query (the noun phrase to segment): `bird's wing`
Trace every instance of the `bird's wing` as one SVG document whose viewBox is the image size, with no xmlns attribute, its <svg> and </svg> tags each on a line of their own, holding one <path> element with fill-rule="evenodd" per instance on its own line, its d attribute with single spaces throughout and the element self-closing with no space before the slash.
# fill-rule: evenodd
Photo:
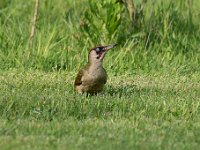
<svg viewBox="0 0 200 150">
<path fill-rule="evenodd" d="M 107 81 L 107 80 L 107 76 L 103 82 L 105 85 Z"/>
<path fill-rule="evenodd" d="M 82 77 L 84 72 L 82 68 L 78 73 L 75 79 L 74 85 L 77 86 L 82 84 Z"/>
<path fill-rule="evenodd" d="M 104 79 L 103 78 L 103 83 L 106 84 L 107 80 L 107 74 L 105 69 L 103 68 L 106 75 Z"/>
</svg>

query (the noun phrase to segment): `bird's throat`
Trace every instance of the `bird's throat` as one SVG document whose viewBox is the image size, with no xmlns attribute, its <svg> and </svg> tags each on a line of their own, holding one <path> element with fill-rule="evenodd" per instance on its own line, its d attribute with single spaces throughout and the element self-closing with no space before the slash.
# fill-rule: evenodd
<svg viewBox="0 0 200 150">
<path fill-rule="evenodd" d="M 103 68 L 102 63 L 101 61 L 97 61 L 96 63 L 92 62 L 93 63 L 89 62 L 88 63 L 88 68 L 89 74 L 94 75 L 100 70 Z"/>
</svg>

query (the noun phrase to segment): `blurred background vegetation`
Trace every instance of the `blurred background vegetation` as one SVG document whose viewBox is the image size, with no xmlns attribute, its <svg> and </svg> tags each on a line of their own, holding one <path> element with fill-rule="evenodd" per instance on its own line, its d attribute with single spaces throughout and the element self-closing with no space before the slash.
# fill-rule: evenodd
<svg viewBox="0 0 200 150">
<path fill-rule="evenodd" d="M 33 45 L 30 47 L 28 43 L 31 29 L 32 20 L 34 12 L 34 0 L 0 0 L 0 70 L 7 70 L 11 68 L 36 69 L 47 71 L 59 70 L 74 71 L 78 69 L 87 59 L 88 50 L 95 45 L 104 45 L 112 43 L 119 43 L 118 48 L 109 53 L 106 58 L 104 64 L 106 68 L 114 74 L 132 74 L 139 70 L 148 72 L 156 70 L 176 71 L 180 71 L 184 73 L 199 71 L 200 57 L 200 4 L 198 1 L 186 0 L 118 0 L 83 0 L 79 1 L 71 0 L 46 0 L 40 1 L 38 11 L 38 17 L 36 27 L 35 35 L 33 39 Z"/>
</svg>

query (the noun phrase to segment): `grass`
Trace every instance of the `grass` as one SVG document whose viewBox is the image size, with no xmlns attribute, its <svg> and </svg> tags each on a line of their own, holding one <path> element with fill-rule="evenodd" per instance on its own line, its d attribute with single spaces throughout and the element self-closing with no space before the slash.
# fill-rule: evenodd
<svg viewBox="0 0 200 150">
<path fill-rule="evenodd" d="M 0 0 L 0 111 L 0 149 L 76 149 L 187 149 L 199 149 L 200 145 L 200 119 L 200 77 L 199 73 L 200 57 L 200 4 L 197 0 L 192 3 L 188 1 L 176 0 L 163 1 L 159 0 L 147 1 L 143 11 L 140 11 L 140 0 L 134 0 L 138 12 L 136 26 L 133 26 L 124 4 L 118 3 L 112 0 L 97 1 L 93 0 L 69 1 L 61 0 L 53 1 L 45 0 L 40 2 L 36 31 L 32 48 L 28 44 L 34 7 L 34 1 L 18 0 Z M 96 45 L 104 45 L 118 42 L 118 47 L 106 55 L 104 65 L 109 75 L 109 80 L 103 92 L 97 96 L 88 96 L 75 93 L 73 87 L 74 78 L 77 71 L 87 60 L 88 50 Z"/>
<path fill-rule="evenodd" d="M 5 65 L 0 66 L 0 70 L 6 70 L 10 68 L 16 68 L 27 69 L 31 68 L 48 71 L 57 70 L 76 71 L 86 61 L 88 50 L 96 45 L 104 45 L 112 43 L 119 43 L 118 48 L 107 56 L 105 62 L 107 64 L 107 69 L 112 70 L 117 74 L 132 73 L 139 70 L 143 70 L 147 71 L 158 70 L 168 67 L 175 68 L 186 67 L 188 72 L 194 72 L 199 71 L 199 61 L 200 55 L 199 51 L 200 29 L 199 11 L 200 5 L 195 0 L 192 6 L 180 0 L 175 2 L 173 1 L 163 1 L 157 0 L 154 5 L 148 2 L 143 13 L 139 15 L 139 21 L 142 25 L 137 29 L 132 28 L 127 12 L 124 5 L 111 0 L 101 1 L 98 2 L 85 0 L 78 2 L 70 0 L 68 1 L 59 0 L 55 2 L 51 1 L 46 1 L 40 2 L 39 14 L 36 31 L 32 47 L 28 47 L 28 42 L 31 26 L 31 20 L 33 15 L 34 5 L 33 1 L 18 0 L 12 1 L 0 0 L 5 2 L 4 6 L 0 11 L 1 20 L 0 39 L 0 63 Z M 125 64 L 123 60 L 127 60 Z"/>
<path fill-rule="evenodd" d="M 0 145 L 2 149 L 80 149 L 128 149 L 132 148 L 143 149 L 198 149 L 200 144 L 199 131 L 199 112 L 200 86 L 199 84 L 200 78 L 198 74 L 184 75 L 180 75 L 175 72 L 170 74 L 142 73 L 131 77 L 123 76 L 115 76 L 111 75 L 104 92 L 98 96 L 92 96 L 80 95 L 73 92 L 72 80 L 74 76 L 66 72 L 57 72 L 47 73 L 39 71 L 22 71 L 13 70 L 1 72 L 0 76 L 1 82 L 0 87 L 1 91 L 0 96 L 0 119 L 0 136 L 1 140 Z"/>
</svg>

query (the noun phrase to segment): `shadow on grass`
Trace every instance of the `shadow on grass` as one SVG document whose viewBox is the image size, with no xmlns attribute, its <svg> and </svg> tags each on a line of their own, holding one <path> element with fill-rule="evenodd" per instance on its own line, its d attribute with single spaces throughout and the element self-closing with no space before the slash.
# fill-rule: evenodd
<svg viewBox="0 0 200 150">
<path fill-rule="evenodd" d="M 135 94 L 133 93 L 137 93 L 139 92 L 139 88 L 135 85 L 125 85 L 117 86 L 107 85 L 105 89 L 107 93 L 111 96 L 114 96 L 118 95 L 120 97 L 125 96 L 129 96 Z"/>
<path fill-rule="evenodd" d="M 140 87 L 142 86 L 132 85 L 121 85 L 117 86 L 107 85 L 105 89 L 106 93 L 111 96 L 124 97 L 131 97 L 136 96 L 140 97 L 141 95 L 145 96 L 144 95 L 148 96 L 151 95 L 158 96 L 165 95 L 176 95 L 176 96 L 181 94 L 184 95 L 184 89 L 183 91 L 179 89 L 180 90 L 173 88 L 163 88 L 154 86 Z"/>
</svg>

